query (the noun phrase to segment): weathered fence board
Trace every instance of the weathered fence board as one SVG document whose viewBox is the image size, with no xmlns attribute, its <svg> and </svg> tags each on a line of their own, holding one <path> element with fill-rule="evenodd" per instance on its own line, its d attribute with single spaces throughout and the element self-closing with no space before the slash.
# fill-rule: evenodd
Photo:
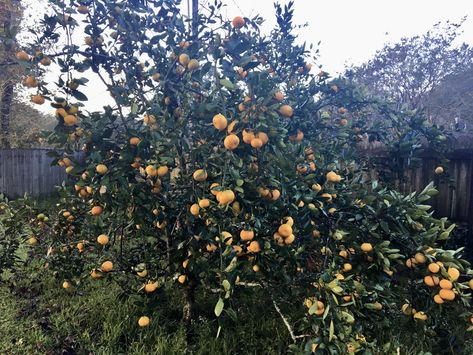
<svg viewBox="0 0 473 355">
<path fill-rule="evenodd" d="M 57 166 L 51 166 L 52 158 L 47 156 L 49 149 L 12 149 L 10 150 L 0 150 L 0 192 L 11 198 L 19 197 L 27 193 L 34 196 L 47 195 L 53 192 L 55 186 L 59 185 L 65 180 L 66 176 L 64 169 Z"/>
</svg>

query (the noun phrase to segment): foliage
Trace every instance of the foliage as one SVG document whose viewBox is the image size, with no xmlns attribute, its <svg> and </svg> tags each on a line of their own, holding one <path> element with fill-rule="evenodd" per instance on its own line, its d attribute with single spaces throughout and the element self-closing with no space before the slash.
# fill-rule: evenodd
<svg viewBox="0 0 473 355">
<path fill-rule="evenodd" d="M 443 24 L 439 23 L 426 33 L 422 35 L 409 38 L 402 38 L 399 43 L 389 44 L 377 52 L 373 59 L 357 67 L 349 68 L 346 73 L 358 83 L 364 85 L 375 95 L 388 99 L 400 107 L 404 106 L 410 109 L 425 110 L 430 121 L 440 125 L 444 125 L 451 129 L 453 118 L 461 112 L 455 111 L 453 102 L 461 103 L 461 97 L 469 92 L 467 70 L 473 63 L 473 50 L 467 43 L 457 44 L 464 20 L 457 24 L 449 22 Z M 443 96 L 439 96 L 439 92 L 445 91 L 454 77 L 458 89 L 456 93 L 451 92 L 447 94 L 447 101 Z M 463 120 L 467 120 L 472 111 L 459 117 Z"/>
<path fill-rule="evenodd" d="M 438 331 L 440 324 L 460 323 L 468 329 L 471 269 L 461 257 L 462 250 L 444 250 L 441 246 L 455 226 L 433 217 L 424 202 L 437 191 L 430 185 L 421 193 L 404 196 L 365 178 L 366 162 L 356 149 L 362 129 L 354 125 L 364 109 L 323 72 L 313 76 L 305 45 L 297 45 L 291 20 L 292 4 L 277 10 L 278 26 L 268 37 L 258 31 L 262 18 L 235 18 L 231 23 L 220 18 L 218 1 L 198 18 L 199 37 L 192 37 L 175 1 L 83 1 L 85 2 L 51 1 L 54 13 L 45 15 L 35 42 L 31 44 L 29 67 L 39 73 L 45 70 L 41 63 L 47 56 L 62 68 L 55 88 L 41 81 L 39 89 L 56 110 L 57 124 L 50 141 L 63 149 L 55 153 L 56 162 L 64 167 L 76 185 L 63 188 L 58 208 L 35 218 L 31 225 L 40 244 L 35 249 L 38 255 L 46 255 L 47 265 L 65 290 L 80 288 L 88 274 L 106 287 L 112 278 L 129 294 L 138 297 L 144 314 L 135 318 L 136 327 L 148 327 L 156 323 L 156 310 L 171 281 L 181 288 L 185 298 L 183 314 L 187 332 L 198 317 L 197 306 L 207 307 L 195 294 L 199 292 L 216 301 L 213 310 L 221 332 L 226 317 L 240 321 L 240 289 L 260 286 L 283 318 L 294 343 L 291 351 L 309 353 L 393 352 L 399 344 L 381 338 L 382 330 L 406 314 L 404 331 L 426 341 L 429 333 Z M 86 72 L 102 79 L 115 103 L 98 112 L 87 112 Z M 57 54 L 40 51 L 43 41 L 60 41 L 64 37 L 65 43 Z M 80 147 L 86 155 L 84 161 L 75 161 L 71 156 Z M 423 284 L 441 277 L 443 288 Z M 72 40 L 80 33 L 86 36 L 84 46 Z M 282 304 L 292 304 L 286 316 Z"/>
</svg>

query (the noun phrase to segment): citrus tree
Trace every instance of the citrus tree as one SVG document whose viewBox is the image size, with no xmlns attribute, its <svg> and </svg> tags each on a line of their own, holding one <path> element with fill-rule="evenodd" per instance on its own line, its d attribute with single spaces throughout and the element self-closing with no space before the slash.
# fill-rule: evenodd
<svg viewBox="0 0 473 355">
<path fill-rule="evenodd" d="M 468 263 L 460 258 L 462 250 L 443 250 L 442 244 L 454 227 L 444 219 L 435 219 L 424 202 L 437 192 L 430 184 L 422 192 L 404 196 L 368 179 L 364 161 L 355 149 L 361 129 L 352 123 L 360 109 L 324 71 L 313 75 L 309 49 L 296 43 L 292 21 L 292 5 L 276 7 L 277 27 L 267 37 L 260 32 L 261 18 L 236 17 L 230 22 L 220 16 L 218 1 L 193 21 L 191 34 L 189 21 L 181 15 L 176 0 L 95 1 L 50 1 L 53 12 L 45 15 L 35 41 L 17 55 L 37 85 L 34 102 L 49 101 L 56 111 L 57 125 L 49 141 L 57 145 L 56 162 L 65 168 L 73 184 L 61 190 L 60 212 L 39 214 L 34 222 L 34 244 L 65 289 L 78 287 L 88 279 L 114 279 L 131 295 L 138 295 L 149 311 L 136 317 L 137 326 L 145 328 L 153 321 L 153 309 L 173 283 L 185 294 L 184 321 L 189 325 L 197 316 L 196 291 L 215 298 L 215 317 L 237 317 L 239 289 L 262 288 L 288 328 L 296 348 L 309 353 L 351 353 L 366 349 L 390 352 L 397 345 L 382 337 L 380 331 L 395 322 L 405 322 L 406 335 L 414 331 L 424 337 L 448 318 L 471 330 L 470 300 L 473 283 Z M 87 110 L 88 80 L 95 75 L 108 89 L 102 111 Z M 54 86 L 39 79 L 51 61 L 61 68 Z"/>
</svg>

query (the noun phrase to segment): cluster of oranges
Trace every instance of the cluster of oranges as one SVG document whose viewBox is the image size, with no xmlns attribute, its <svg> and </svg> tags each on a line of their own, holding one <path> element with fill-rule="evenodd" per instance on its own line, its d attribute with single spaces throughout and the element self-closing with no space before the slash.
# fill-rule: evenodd
<svg viewBox="0 0 473 355">
<path fill-rule="evenodd" d="M 288 245 L 292 244 L 295 240 L 295 236 L 293 233 L 293 229 L 294 221 L 292 217 L 289 216 L 284 218 L 282 222 L 283 222 L 278 228 L 278 229 L 273 235 L 274 240 L 281 246 Z"/>
</svg>

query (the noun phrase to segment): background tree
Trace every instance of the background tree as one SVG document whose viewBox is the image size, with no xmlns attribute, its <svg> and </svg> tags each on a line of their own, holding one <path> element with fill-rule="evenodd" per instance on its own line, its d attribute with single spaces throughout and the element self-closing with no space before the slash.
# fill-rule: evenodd
<svg viewBox="0 0 473 355">
<path fill-rule="evenodd" d="M 435 94 L 443 85 L 448 86 L 446 78 L 456 78 L 468 85 L 468 70 L 473 62 L 473 50 L 468 43 L 458 44 L 462 22 L 457 24 L 448 22 L 444 24 L 439 23 L 426 33 L 422 35 L 409 38 L 402 38 L 398 43 L 386 45 L 383 49 L 379 50 L 371 60 L 359 66 L 352 67 L 347 70 L 347 75 L 357 83 L 365 86 L 374 94 L 380 97 L 385 98 L 397 104 L 399 109 L 404 106 L 413 110 L 425 110 L 430 121 L 437 124 L 451 124 L 453 117 L 448 117 L 452 106 L 452 101 L 446 102 Z"/>
</svg>

